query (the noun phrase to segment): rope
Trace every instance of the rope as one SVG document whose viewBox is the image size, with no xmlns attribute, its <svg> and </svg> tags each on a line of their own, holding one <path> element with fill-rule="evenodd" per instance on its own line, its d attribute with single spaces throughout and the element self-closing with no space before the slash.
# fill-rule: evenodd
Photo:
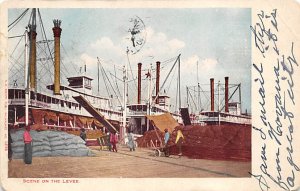
<svg viewBox="0 0 300 191">
<path fill-rule="evenodd" d="M 15 25 L 16 27 L 16 23 L 17 25 L 21 19 L 22 21 L 22 19 L 28 11 L 29 9 L 28 7 L 18 18 L 9 25 L 8 26 L 9 30 L 8 28 L 8 32 L 12 29 L 13 29 Z"/>
<path fill-rule="evenodd" d="M 134 86 L 136 90 L 137 92 L 138 90 L 136 80 L 134 79 L 133 72 L 131 66 L 130 59 L 129 61 L 128 51 L 127 53 L 127 57 L 130 69 L 132 78 L 134 82 Z"/>
<path fill-rule="evenodd" d="M 61 42 L 61 46 L 66 56 L 71 60 L 70 57 L 67 52 L 65 48 Z M 72 62 L 71 61 L 72 64 L 70 65 L 72 65 L 74 70 L 75 70 L 76 73 L 80 73 L 79 72 Z"/>
<path fill-rule="evenodd" d="M 119 89 L 118 83 L 117 82 L 117 78 L 115 78 L 115 81 L 117 89 L 118 92 L 120 97 L 122 97 L 121 94 L 120 90 Z M 114 64 L 114 69 L 115 75 L 116 77 L 116 69 Z"/>
<path fill-rule="evenodd" d="M 42 31 L 44 34 L 44 35 L 47 45 L 50 55 L 51 59 L 53 63 L 54 66 L 54 64 L 53 57 L 51 52 L 50 49 L 48 41 L 46 35 L 43 24 L 41 16 L 39 9 L 38 8 L 38 13 L 40 20 L 41 25 L 42 27 Z"/>
</svg>

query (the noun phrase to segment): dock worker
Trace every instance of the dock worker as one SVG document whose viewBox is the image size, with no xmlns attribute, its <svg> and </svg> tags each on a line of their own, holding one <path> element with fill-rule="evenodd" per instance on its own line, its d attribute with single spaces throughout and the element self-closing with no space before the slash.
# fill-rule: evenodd
<svg viewBox="0 0 300 191">
<path fill-rule="evenodd" d="M 80 137 L 86 142 L 86 140 L 87 136 L 84 128 L 81 129 Z"/>
<path fill-rule="evenodd" d="M 166 146 L 168 142 L 170 137 L 170 133 L 169 133 L 167 128 L 163 131 L 165 132 L 164 137 L 164 143 Z"/>
<path fill-rule="evenodd" d="M 25 128 L 24 135 L 23 133 L 24 145 L 24 160 L 25 164 L 31 164 L 32 162 L 32 138 L 30 134 L 30 127 L 28 124 Z"/>
<path fill-rule="evenodd" d="M 167 128 L 163 131 L 165 132 L 164 137 L 164 148 L 165 156 L 167 156 L 167 158 L 170 154 L 169 149 L 168 142 L 170 138 L 170 133 L 169 133 Z"/>
<path fill-rule="evenodd" d="M 110 137 L 110 141 L 112 145 L 112 151 L 115 152 L 113 151 L 117 152 L 117 148 L 116 145 L 118 141 L 118 137 L 116 133 L 117 132 L 112 132 L 114 133 L 111 133 Z"/>
<path fill-rule="evenodd" d="M 130 149 L 130 151 L 135 151 L 135 147 L 134 138 L 132 131 L 132 130 L 129 129 L 128 132 L 128 145 Z"/>
<path fill-rule="evenodd" d="M 177 155 L 182 156 L 182 145 L 184 137 L 181 130 L 179 128 L 177 131 L 177 134 L 175 142 L 178 148 L 179 154 Z"/>
</svg>

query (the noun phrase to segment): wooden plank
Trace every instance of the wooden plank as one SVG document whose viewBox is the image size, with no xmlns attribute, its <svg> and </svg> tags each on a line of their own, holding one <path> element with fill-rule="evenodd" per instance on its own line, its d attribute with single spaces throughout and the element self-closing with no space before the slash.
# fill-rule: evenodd
<svg viewBox="0 0 300 191">
<path fill-rule="evenodd" d="M 114 133 L 114 132 L 118 132 L 114 126 L 98 111 L 83 97 L 80 95 L 78 96 L 73 96 L 74 99 L 83 107 L 94 117 L 107 128 L 109 132 Z"/>
</svg>

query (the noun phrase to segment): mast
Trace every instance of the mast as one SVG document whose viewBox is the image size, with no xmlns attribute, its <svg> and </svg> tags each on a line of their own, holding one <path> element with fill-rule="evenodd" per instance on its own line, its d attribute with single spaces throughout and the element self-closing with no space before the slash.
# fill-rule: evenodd
<svg viewBox="0 0 300 191">
<path fill-rule="evenodd" d="M 180 113 L 181 103 L 181 93 L 180 89 L 181 91 L 180 84 L 180 58 L 181 54 L 179 54 L 178 59 L 178 92 L 179 96 L 178 94 L 179 98 L 179 111 Z"/>
<path fill-rule="evenodd" d="M 122 124 L 121 137 L 123 138 L 125 137 L 126 127 L 126 119 L 127 115 L 126 117 L 127 100 L 128 95 L 127 90 L 128 81 L 127 76 L 128 63 L 126 61 L 126 63 L 123 70 L 123 80 L 124 84 L 123 95 L 123 119 Z M 127 57 L 128 55 L 129 49 L 127 49 Z"/>
<path fill-rule="evenodd" d="M 220 127 L 220 81 L 218 81 L 218 124 Z"/>
<path fill-rule="evenodd" d="M 186 86 L 186 90 L 187 100 L 186 98 L 187 103 L 187 107 L 189 107 L 189 99 L 188 94 L 189 96 L 189 91 L 188 86 Z"/>
<path fill-rule="evenodd" d="M 28 107 L 29 103 L 30 92 L 29 89 L 29 71 L 28 54 L 28 29 L 26 26 L 25 35 L 25 61 L 24 59 L 25 65 L 25 124 L 26 126 L 28 125 L 29 105 Z"/>
<path fill-rule="evenodd" d="M 151 115 L 152 97 L 151 93 L 152 91 L 152 86 L 151 88 L 152 80 L 152 73 L 151 75 L 152 68 L 152 64 L 150 64 L 150 70 L 148 71 L 147 78 L 149 78 L 148 81 L 148 96 L 147 111 L 147 115 Z M 147 132 L 149 129 L 149 120 L 147 117 Z M 157 95 L 158 97 L 158 94 Z"/>
<path fill-rule="evenodd" d="M 240 113 L 242 113 L 242 109 L 241 96 L 241 82 L 238 86 L 239 88 L 239 97 L 240 109 Z"/>
<path fill-rule="evenodd" d="M 201 104 L 200 89 L 199 77 L 198 70 L 198 65 L 199 65 L 197 60 L 197 82 L 198 92 L 197 90 L 198 94 L 198 101 L 197 105 L 199 105 L 197 107 L 199 112 L 201 112 Z"/>
<path fill-rule="evenodd" d="M 98 62 L 97 63 L 97 71 L 98 85 L 98 95 L 100 95 L 100 91 L 99 88 L 100 90 L 99 85 L 100 83 L 99 78 L 99 74 L 100 76 L 99 71 L 99 58 L 97 57 Z"/>
</svg>

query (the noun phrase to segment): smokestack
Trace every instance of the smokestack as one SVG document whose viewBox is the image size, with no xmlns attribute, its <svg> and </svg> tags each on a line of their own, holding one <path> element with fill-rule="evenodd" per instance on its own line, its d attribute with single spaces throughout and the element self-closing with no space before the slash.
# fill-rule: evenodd
<svg viewBox="0 0 300 191">
<path fill-rule="evenodd" d="M 229 97 L 228 92 L 228 85 L 229 77 L 225 77 L 225 112 L 229 112 L 228 103 L 229 102 L 228 97 Z"/>
<path fill-rule="evenodd" d="M 214 111 L 214 78 L 211 78 L 210 80 L 211 94 L 211 111 Z"/>
<path fill-rule="evenodd" d="M 60 28 L 61 22 L 61 20 L 60 20 L 56 19 L 58 20 L 53 20 L 54 26 L 52 29 L 54 34 L 54 46 L 55 50 L 54 55 L 55 59 L 54 68 L 54 93 L 55 95 L 59 95 L 60 93 L 60 38 L 62 29 Z"/>
<path fill-rule="evenodd" d="M 36 26 L 34 25 L 30 25 L 30 31 L 28 33 L 29 38 L 31 43 L 30 44 L 30 87 L 32 91 L 35 91 L 36 89 L 36 37 L 37 35 L 36 30 Z"/>
<path fill-rule="evenodd" d="M 158 60 L 156 63 L 156 95 L 157 99 L 156 100 L 156 104 L 159 104 L 159 96 L 158 98 L 159 91 L 159 87 L 160 83 L 159 85 L 160 75 L 160 63 Z"/>
<path fill-rule="evenodd" d="M 141 73 L 142 63 L 138 63 L 138 104 L 141 104 Z"/>
</svg>

